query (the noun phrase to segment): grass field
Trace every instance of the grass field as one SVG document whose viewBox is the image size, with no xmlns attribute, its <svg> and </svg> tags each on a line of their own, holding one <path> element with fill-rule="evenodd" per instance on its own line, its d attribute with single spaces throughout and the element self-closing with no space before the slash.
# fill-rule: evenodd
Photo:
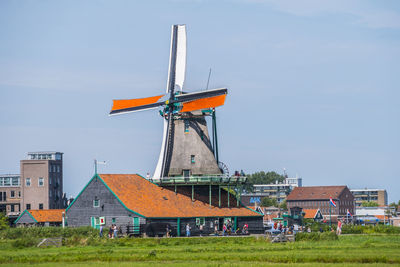
<svg viewBox="0 0 400 267">
<path fill-rule="evenodd" d="M 338 240 L 320 241 L 300 241 L 292 243 L 270 243 L 263 238 L 249 237 L 214 237 L 200 238 L 140 239 L 98 240 L 86 241 L 87 245 L 64 246 L 59 248 L 52 247 L 46 248 L 16 248 L 9 239 L 0 241 L 0 263 L 11 266 L 29 265 L 34 264 L 38 266 L 94 266 L 98 265 L 105 266 L 130 266 L 134 264 L 141 266 L 164 266 L 168 265 L 181 266 L 199 265 L 208 266 L 303 266 L 400 266 L 400 235 L 343 235 Z"/>
</svg>

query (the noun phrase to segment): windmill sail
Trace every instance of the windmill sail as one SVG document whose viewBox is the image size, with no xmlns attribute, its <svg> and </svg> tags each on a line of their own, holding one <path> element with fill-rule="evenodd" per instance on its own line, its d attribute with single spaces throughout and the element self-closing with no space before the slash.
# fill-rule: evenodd
<svg viewBox="0 0 400 267">
<path fill-rule="evenodd" d="M 112 115 L 137 111 L 146 110 L 159 107 L 159 106 L 164 105 L 164 102 L 157 102 L 160 98 L 164 96 L 165 95 L 158 95 L 160 96 L 155 96 L 151 97 L 135 99 L 113 100 L 113 104 L 112 109 L 110 113 L 110 115 Z"/>
</svg>

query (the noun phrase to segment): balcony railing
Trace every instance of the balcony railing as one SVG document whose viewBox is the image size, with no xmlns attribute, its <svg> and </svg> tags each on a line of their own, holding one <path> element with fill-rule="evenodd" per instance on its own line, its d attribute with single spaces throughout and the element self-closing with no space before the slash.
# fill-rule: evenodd
<svg viewBox="0 0 400 267">
<path fill-rule="evenodd" d="M 247 177 L 243 176 L 234 176 L 228 177 L 221 175 L 209 175 L 205 176 L 192 176 L 186 177 L 182 176 L 174 177 L 163 177 L 160 179 L 148 179 L 154 183 L 162 185 L 168 185 L 199 184 L 216 184 L 220 185 L 239 184 L 243 184 L 247 181 Z"/>
</svg>

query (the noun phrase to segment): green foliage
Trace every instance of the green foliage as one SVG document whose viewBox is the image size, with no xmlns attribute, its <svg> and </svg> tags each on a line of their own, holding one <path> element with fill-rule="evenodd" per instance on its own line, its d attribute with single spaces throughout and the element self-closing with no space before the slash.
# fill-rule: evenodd
<svg viewBox="0 0 400 267">
<path fill-rule="evenodd" d="M 343 225 L 342 228 L 342 233 L 345 234 L 400 234 L 400 227 L 398 227 L 387 225 L 375 225 L 377 226 L 371 225 L 364 226 L 360 225 Z"/>
<path fill-rule="evenodd" d="M 278 207 L 277 199 L 273 198 L 264 197 L 261 202 L 261 206 L 266 207 L 272 207 L 270 206 Z"/>
<path fill-rule="evenodd" d="M 288 210 L 287 205 L 286 199 L 284 200 L 283 200 L 279 206 L 280 208 L 284 210 Z"/>
<path fill-rule="evenodd" d="M 363 201 L 361 205 L 361 206 L 366 207 L 376 207 L 380 205 L 376 202 L 372 201 Z"/>
<path fill-rule="evenodd" d="M 20 249 L 28 247 L 33 247 L 37 245 L 39 241 L 39 239 L 31 237 L 26 237 L 24 238 L 16 239 L 12 241 L 12 247 Z"/>
<path fill-rule="evenodd" d="M 276 181 L 280 182 L 284 182 L 285 177 L 273 171 L 268 172 L 260 171 L 261 172 L 256 172 L 252 174 L 247 175 L 247 183 L 244 189 L 248 192 L 253 192 L 253 185 L 256 184 L 271 184 L 276 182 Z"/>
<path fill-rule="evenodd" d="M 84 237 L 86 238 L 98 236 L 99 234 L 98 230 L 88 226 L 84 227 L 79 227 L 75 228 L 69 227 L 64 228 L 60 227 L 32 227 L 24 228 L 20 227 L 16 228 L 10 228 L 0 231 L 0 239 L 9 239 L 32 238 L 40 238 L 59 237 L 68 238 L 73 236 Z"/>
<path fill-rule="evenodd" d="M 338 240 L 338 237 L 335 232 L 325 232 L 321 233 L 317 232 L 313 232 L 309 233 L 304 232 L 302 233 L 297 233 L 295 239 L 296 237 L 296 241 L 329 241 Z"/>
<path fill-rule="evenodd" d="M 9 227 L 9 221 L 7 217 L 6 217 L 4 213 L 0 213 L 0 231 L 6 229 L 10 228 Z"/>
</svg>

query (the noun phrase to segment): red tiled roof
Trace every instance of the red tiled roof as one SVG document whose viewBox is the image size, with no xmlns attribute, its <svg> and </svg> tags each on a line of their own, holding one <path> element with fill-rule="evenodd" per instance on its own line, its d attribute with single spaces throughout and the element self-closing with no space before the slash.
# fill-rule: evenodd
<svg viewBox="0 0 400 267">
<path fill-rule="evenodd" d="M 310 200 L 325 199 L 329 200 L 330 196 L 334 199 L 338 199 L 339 196 L 346 187 L 347 186 L 312 186 L 308 187 L 298 187 L 294 188 L 287 198 L 287 200 Z"/>
<path fill-rule="evenodd" d="M 236 206 L 228 208 L 227 207 L 209 206 L 209 203 L 198 200 L 192 201 L 190 196 L 173 192 L 173 191 L 160 187 L 150 182 L 144 178 L 136 174 L 99 174 L 100 177 L 111 190 L 124 204 L 127 208 L 143 216 L 151 218 L 163 218 L 170 217 L 174 218 L 191 217 L 223 217 L 246 216 L 261 216 L 261 215 L 243 206 L 237 207 Z"/>
<path fill-rule="evenodd" d="M 309 218 L 313 219 L 315 216 L 318 210 L 319 209 L 303 209 L 303 212 L 305 212 L 304 218 Z"/>
<path fill-rule="evenodd" d="M 49 209 L 47 210 L 28 210 L 29 213 L 35 218 L 37 222 L 62 222 L 62 212 L 65 212 L 65 209 Z"/>
</svg>

